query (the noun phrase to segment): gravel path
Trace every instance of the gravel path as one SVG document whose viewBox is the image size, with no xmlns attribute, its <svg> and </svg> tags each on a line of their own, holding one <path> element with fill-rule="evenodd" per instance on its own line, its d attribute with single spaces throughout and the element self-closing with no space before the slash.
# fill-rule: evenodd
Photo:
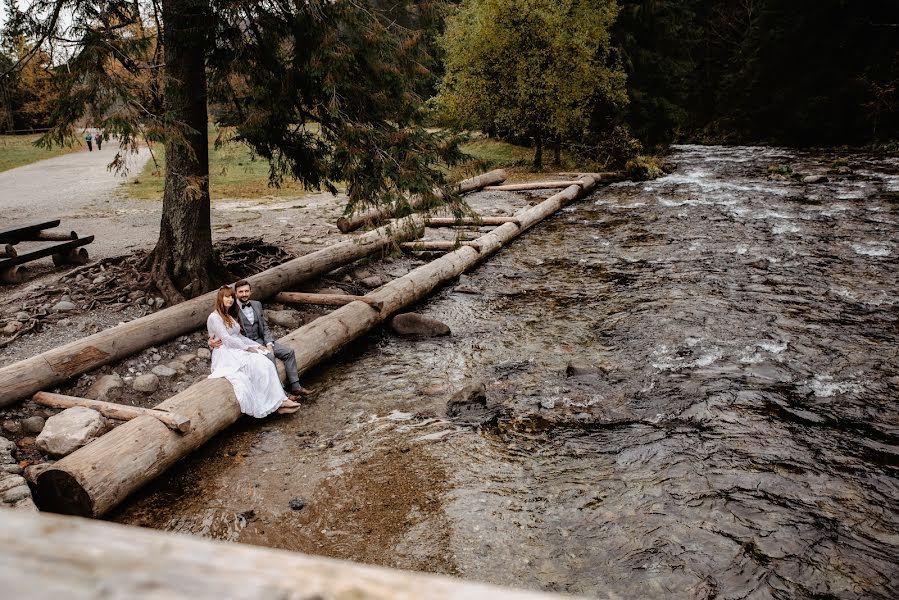
<svg viewBox="0 0 899 600">
<path fill-rule="evenodd" d="M 0 173 L 0 229 L 55 219 L 61 219 L 60 229 L 77 232 L 79 236 L 96 235 L 95 240 L 88 248 L 92 257 L 101 258 L 122 253 L 124 249 L 136 243 L 147 246 L 154 241 L 158 231 L 147 226 L 147 211 L 159 212 L 157 203 L 144 203 L 143 207 L 130 206 L 135 202 L 122 200 L 116 197 L 115 190 L 125 179 L 106 168 L 119 148 L 117 142 L 107 141 L 101 151 L 88 152 L 85 147 L 79 151 L 30 164 Z M 135 155 L 130 155 L 128 159 L 129 175 L 139 172 L 151 155 L 144 147 Z"/>
</svg>

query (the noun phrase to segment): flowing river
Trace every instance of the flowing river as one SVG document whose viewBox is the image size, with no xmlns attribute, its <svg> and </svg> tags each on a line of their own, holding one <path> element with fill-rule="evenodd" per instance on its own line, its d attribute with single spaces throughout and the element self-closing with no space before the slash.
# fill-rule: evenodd
<svg viewBox="0 0 899 600">
<path fill-rule="evenodd" d="M 410 341 L 377 331 L 317 371 L 311 383 L 321 389 L 314 403 L 292 418 L 244 423 L 225 433 L 114 514 L 117 521 L 517 586 L 611 598 L 899 598 L 899 268 L 899 161 L 860 155 L 821 156 L 774 148 L 683 146 L 674 148 L 675 173 L 652 182 L 613 184 L 563 210 L 467 275 L 463 285 L 481 292 L 473 295 L 448 286 L 416 310 L 450 324 L 452 337 Z M 485 382 L 488 408 L 447 417 L 448 398 L 470 380 Z M 767 166 L 785 163 L 801 173 L 829 173 L 827 183 L 767 179 Z"/>
</svg>

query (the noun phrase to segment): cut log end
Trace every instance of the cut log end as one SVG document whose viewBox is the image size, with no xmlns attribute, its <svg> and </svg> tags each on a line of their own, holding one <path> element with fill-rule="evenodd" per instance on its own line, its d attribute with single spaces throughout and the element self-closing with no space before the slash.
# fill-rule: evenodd
<svg viewBox="0 0 899 600">
<path fill-rule="evenodd" d="M 34 497 L 34 501 L 40 510 L 62 514 L 94 518 L 93 503 L 90 496 L 72 475 L 64 471 L 51 468 L 40 474 L 37 481 Z"/>
<path fill-rule="evenodd" d="M 3 283 L 12 284 L 21 283 L 28 280 L 29 276 L 27 267 L 23 265 L 16 265 L 0 271 L 0 279 Z"/>
<path fill-rule="evenodd" d="M 339 230 L 343 233 L 348 233 L 353 230 L 352 224 L 351 224 L 350 220 L 345 217 L 340 217 L 337 221 L 337 226 Z"/>
</svg>

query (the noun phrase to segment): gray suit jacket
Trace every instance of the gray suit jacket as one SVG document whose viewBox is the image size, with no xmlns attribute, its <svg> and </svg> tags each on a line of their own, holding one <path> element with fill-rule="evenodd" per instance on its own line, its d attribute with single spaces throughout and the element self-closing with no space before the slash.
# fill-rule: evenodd
<svg viewBox="0 0 899 600">
<path fill-rule="evenodd" d="M 263 309 L 261 303 L 254 300 L 250 300 L 250 304 L 254 312 L 255 321 L 259 326 L 259 330 L 262 335 L 261 343 L 266 345 L 275 341 L 263 314 Z M 248 330 L 251 325 L 247 320 L 240 306 L 238 306 L 237 313 L 244 331 Z"/>
</svg>

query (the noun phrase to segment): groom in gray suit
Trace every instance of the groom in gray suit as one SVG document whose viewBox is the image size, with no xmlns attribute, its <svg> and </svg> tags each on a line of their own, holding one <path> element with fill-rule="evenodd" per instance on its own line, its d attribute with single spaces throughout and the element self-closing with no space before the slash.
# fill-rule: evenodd
<svg viewBox="0 0 899 600">
<path fill-rule="evenodd" d="M 261 303 L 251 299 L 251 287 L 248 281 L 242 280 L 235 283 L 235 293 L 238 302 L 237 313 L 243 333 L 247 337 L 267 347 L 268 352 L 263 354 L 275 364 L 275 357 L 283 361 L 289 392 L 294 395 L 310 395 L 312 391 L 300 385 L 295 352 L 291 349 L 275 341 L 265 319 Z M 210 345 L 215 347 L 222 342 L 216 344 L 211 341 Z"/>
</svg>

